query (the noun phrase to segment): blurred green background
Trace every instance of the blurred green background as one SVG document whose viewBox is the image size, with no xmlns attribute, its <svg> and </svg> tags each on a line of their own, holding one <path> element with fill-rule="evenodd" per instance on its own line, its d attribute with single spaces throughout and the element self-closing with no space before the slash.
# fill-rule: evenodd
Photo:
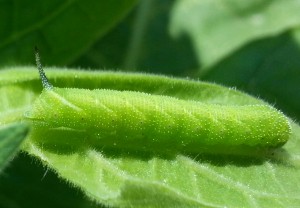
<svg viewBox="0 0 300 208">
<path fill-rule="evenodd" d="M 153 73 L 184 77 L 219 83 L 226 86 L 234 87 L 266 100 L 296 121 L 300 120 L 300 15 L 300 0 L 143 0 L 109 0 L 46 0 L 42 1 L 26 0 L 0 0 L 0 68 L 24 65 L 34 65 L 34 45 L 39 47 L 44 65 L 97 70 L 110 70 Z M 52 173 L 24 155 L 19 155 L 0 177 L 0 207 L 97 207 L 94 203 L 87 200 L 79 190 L 70 188 Z"/>
</svg>

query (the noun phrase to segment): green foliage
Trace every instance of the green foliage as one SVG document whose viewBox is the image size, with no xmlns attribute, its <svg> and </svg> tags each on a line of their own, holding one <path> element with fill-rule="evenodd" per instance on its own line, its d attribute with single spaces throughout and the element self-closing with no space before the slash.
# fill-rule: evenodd
<svg viewBox="0 0 300 208">
<path fill-rule="evenodd" d="M 53 171 L 46 167 L 41 165 L 41 163 L 23 154 L 19 154 L 7 168 L 6 168 L 1 176 L 0 185 L 0 207 L 7 208 L 26 207 L 30 208 L 39 207 L 47 208 L 60 207 L 69 207 L 92 208 L 101 207 L 103 206 L 98 206 L 93 202 L 85 198 L 78 189 L 71 188 L 69 184 L 57 178 L 57 177 Z"/>
<path fill-rule="evenodd" d="M 28 127 L 26 124 L 16 123 L 12 123 L 14 124 L 6 125 L 1 125 L 0 132 L 0 172 L 4 167 L 12 158 L 19 148 L 20 145 L 26 136 L 28 131 Z"/>
<path fill-rule="evenodd" d="M 299 26 L 300 20 L 300 5 L 298 0 L 257 0 L 253 1 L 241 0 L 220 0 L 206 1 L 178 0 L 176 3 L 172 12 L 171 30 L 173 35 L 177 36 L 183 33 L 191 37 L 202 70 L 198 70 L 194 75 L 202 79 L 224 84 L 230 87 L 234 86 L 244 90 L 254 95 L 258 95 L 279 107 L 291 116 L 300 119 L 300 101 L 299 96 L 300 86 L 298 81 L 300 65 L 300 54 L 299 50 L 300 38 Z"/>
<path fill-rule="evenodd" d="M 171 26 L 171 30 L 174 35 L 178 35 L 183 32 L 187 33 L 192 39 L 198 56 L 201 61 L 202 65 L 206 68 L 217 63 L 222 59 L 230 54 L 245 44 L 257 39 L 269 36 L 273 36 L 291 28 L 298 26 L 300 22 L 299 1 L 295 0 L 286 1 L 284 0 L 257 0 L 253 1 L 241 0 L 206 0 L 202 1 L 186 0 L 178 0 L 175 4 L 173 11 Z"/>
<path fill-rule="evenodd" d="M 251 206 L 255 203 L 259 206 L 272 205 L 276 206 L 282 204 L 293 206 L 299 202 L 294 188 L 295 182 L 291 183 L 289 178 L 298 178 L 299 155 L 297 149 L 299 145 L 299 128 L 296 124 L 292 124 L 292 134 L 288 142 L 283 149 L 277 149 L 271 154 L 259 154 L 255 153 L 248 157 L 242 156 L 196 154 L 176 151 L 172 154 L 142 153 L 137 150 L 131 151 L 115 148 L 99 148 L 89 141 L 90 137 L 87 132 L 77 137 L 71 136 L 56 142 L 52 146 L 47 145 L 47 139 L 43 144 L 43 138 L 27 139 L 23 149 L 30 154 L 38 158 L 62 177 L 81 189 L 89 196 L 102 204 L 125 207 L 129 204 L 133 206 L 148 206 L 152 207 L 177 205 L 189 207 L 206 206 L 218 206 L 225 204 L 235 207 L 240 205 Z M 103 88 L 108 89 L 146 92 L 150 95 L 170 95 L 182 100 L 199 100 L 204 103 L 233 106 L 244 106 L 263 103 L 264 102 L 234 90 L 211 84 L 171 78 L 149 75 L 130 74 L 107 72 L 88 72 L 72 70 L 64 71 L 60 69 L 48 70 L 50 82 L 55 86 L 73 87 L 91 89 Z M 6 87 L 14 85 L 16 92 L 23 91 L 24 100 L 33 100 L 33 96 L 38 97 L 42 89 L 36 85 L 41 85 L 36 68 L 21 68 L 12 70 L 1 70 L 0 75 L 1 86 L 4 94 Z M 12 104 L 12 108 L 5 109 L 1 112 L 6 114 L 4 122 L 21 119 L 24 112 L 14 112 L 14 102 L 10 102 L 7 92 L 7 105 Z M 58 131 L 70 131 L 74 130 L 64 124 L 53 128 L 54 133 L 44 132 L 53 140 Z M 79 148 L 69 148 L 67 152 L 64 141 L 84 143 Z M 228 193 L 226 200 L 214 194 L 208 194 L 220 192 Z M 65 119 L 67 123 L 74 123 L 76 118 L 71 116 Z M 67 97 L 63 102 L 68 106 L 72 105 Z M 30 108 L 26 109 L 25 117 L 30 117 Z M 277 172 L 284 172 L 284 177 L 273 175 Z M 254 175 L 262 173 L 266 176 L 260 178 Z M 251 194 L 250 198 L 241 193 L 242 189 L 246 194 Z M 57 119 L 53 118 L 49 123 L 55 123 Z M 279 198 L 283 193 L 287 194 L 285 198 Z M 210 179 L 211 175 L 216 176 L 215 180 Z M 240 186 L 235 187 L 234 183 L 240 183 Z M 55 117 L 55 112 L 48 115 Z M 41 98 L 41 102 L 49 102 Z M 29 103 L 18 101 L 24 105 Z M 38 118 L 37 122 L 45 122 Z M 250 201 L 245 203 L 245 198 Z M 90 98 L 86 94 L 85 99 Z M 247 182 L 247 186 L 241 185 Z M 57 113 L 63 116 L 58 110 Z M 14 96 L 14 91 L 10 91 Z M 267 187 L 272 187 L 271 191 Z"/>
<path fill-rule="evenodd" d="M 1 58 L 0 65 L 26 64 L 31 63 L 34 45 L 40 47 L 43 51 L 45 63 L 53 65 L 66 64 L 71 62 L 86 51 L 90 46 L 125 16 L 128 12 L 135 4 L 137 0 L 112 0 L 108 1 L 104 0 L 74 0 L 62 1 L 58 0 L 36 1 L 25 1 L 19 0 L 12 2 L 9 0 L 0 1 L 0 41 L 0 54 Z"/>
<path fill-rule="evenodd" d="M 300 127 L 295 122 L 300 119 L 299 76 L 300 62 L 299 43 L 299 0 L 203 0 L 142 0 L 132 13 L 128 13 L 136 4 L 137 0 L 115 1 L 73 0 L 64 2 L 47 0 L 40 2 L 2 0 L 0 4 L 0 42 L 1 68 L 9 67 L 13 70 L 0 70 L 0 112 L 1 136 L 5 128 L 21 120 L 27 115 L 42 89 L 38 73 L 31 67 L 13 67 L 17 65 L 33 64 L 33 49 L 36 44 L 41 50 L 42 62 L 46 65 L 58 65 L 60 70 L 47 70 L 47 74 L 55 87 L 73 87 L 89 89 L 107 89 L 145 92 L 151 95 L 166 95 L 185 100 L 199 100 L 210 103 L 232 105 L 262 104 L 262 101 L 237 91 L 209 84 L 199 84 L 200 88 L 189 85 L 190 81 L 156 76 L 106 72 L 89 73 L 75 70 L 61 70 L 65 66 L 101 69 L 110 68 L 128 71 L 140 71 L 174 75 L 183 77 L 188 76 L 239 88 L 270 103 L 290 117 L 292 133 L 287 144 L 269 154 L 259 154 L 259 157 L 247 156 L 211 155 L 180 153 L 170 156 L 155 154 L 143 154 L 113 149 L 109 152 L 90 146 L 86 148 L 63 152 L 58 148 L 48 148 L 33 140 L 26 140 L 22 147 L 24 153 L 12 161 L 0 174 L 0 207 L 12 208 L 17 207 L 96 207 L 106 205 L 121 207 L 297 207 L 300 203 L 300 153 Z M 16 136 L 7 140 L 14 154 L 23 138 Z M 11 158 L 0 144 L 0 158 Z"/>
</svg>

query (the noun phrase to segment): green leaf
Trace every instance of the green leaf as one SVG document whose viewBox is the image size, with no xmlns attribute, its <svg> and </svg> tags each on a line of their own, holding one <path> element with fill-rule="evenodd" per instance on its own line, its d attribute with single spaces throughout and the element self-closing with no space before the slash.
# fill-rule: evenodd
<svg viewBox="0 0 300 208">
<path fill-rule="evenodd" d="M 96 41 L 124 17 L 135 4 L 138 0 L 112 0 L 108 1 L 104 0 L 77 0 L 61 1 L 57 0 L 45 1 L 14 1 L 13 3 L 9 0 L 2 0 L 0 4 L 0 54 L 1 58 L 0 65 L 28 64 L 29 60 L 33 60 L 33 50 L 34 46 L 38 46 L 43 52 L 43 57 L 47 64 L 63 65 L 71 62 L 85 51 Z"/>
<path fill-rule="evenodd" d="M 200 1 L 190 0 L 177 0 L 173 9 L 173 13 L 171 17 L 171 31 L 174 36 L 178 36 L 182 33 L 188 34 L 191 38 L 194 44 L 198 59 L 206 70 L 207 69 L 232 53 L 247 43 L 264 37 L 268 37 L 279 34 L 287 30 L 298 26 L 300 22 L 300 12 L 299 14 L 300 5 L 298 0 L 257 0 L 253 1 L 243 0 L 204 0 Z"/>
<path fill-rule="evenodd" d="M 0 128 L 0 171 L 4 170 L 3 169 L 13 157 L 19 149 L 20 144 L 22 143 L 27 134 L 28 130 L 28 125 L 27 125 L 23 123 L 13 123 L 15 124 L 5 125 L 1 125 Z"/>
<path fill-rule="evenodd" d="M 27 151 L 43 160 L 48 165 L 54 169 L 62 177 L 70 181 L 81 188 L 90 197 L 104 204 L 122 207 L 134 206 L 139 207 L 172 207 L 176 206 L 183 207 L 219 207 L 223 206 L 236 207 L 294 207 L 300 204 L 299 191 L 300 184 L 299 177 L 300 172 L 299 167 L 299 136 L 300 130 L 299 126 L 293 126 L 294 132 L 293 136 L 285 148 L 292 156 L 294 161 L 297 165 L 245 158 L 234 159 L 225 157 L 207 158 L 199 156 L 192 156 L 178 155 L 174 158 L 168 159 L 157 157 L 147 158 L 132 158 L 124 156 L 110 156 L 92 149 L 63 155 L 42 149 L 31 143 Z"/>
<path fill-rule="evenodd" d="M 95 204 L 97 203 L 92 202 L 77 189 L 73 188 L 68 184 L 59 179 L 49 168 L 42 166 L 40 162 L 35 161 L 29 156 L 21 152 L 9 165 L 0 176 L 0 207 L 3 208 L 41 208 L 39 207 L 48 208 L 64 208 L 68 207 L 77 208 L 101 208 Z"/>
<path fill-rule="evenodd" d="M 300 52 L 299 48 L 300 42 L 300 30 L 296 29 L 272 38 L 268 38 L 257 41 L 247 45 L 234 53 L 213 67 L 205 75 L 201 76 L 202 79 L 215 82 L 229 86 L 235 86 L 240 89 L 242 89 L 254 95 L 259 95 L 282 110 L 289 115 L 294 118 L 300 119 L 300 84 L 298 79 L 300 71 Z"/>
<path fill-rule="evenodd" d="M 171 74 L 175 75 L 184 74 L 189 74 L 185 71 L 196 71 L 198 67 L 197 59 L 192 48 L 191 41 L 186 37 L 179 38 L 175 40 L 171 37 L 168 29 L 169 25 L 169 18 L 174 0 L 142 0 L 137 8 L 116 27 L 108 33 L 100 40 L 93 45 L 90 49 L 71 65 L 75 67 L 102 69 L 100 68 L 119 69 L 126 71 L 140 71 L 163 74 Z"/>
<path fill-rule="evenodd" d="M 300 127 L 292 122 L 292 134 L 288 142 L 283 148 L 276 151 L 273 157 L 237 157 L 221 155 L 197 155 L 177 154 L 171 157 L 163 157 L 159 155 L 150 155 L 146 157 L 139 154 L 134 155 L 116 150 L 109 154 L 109 153 L 90 147 L 70 152 L 66 152 L 41 146 L 31 140 L 27 140 L 24 150 L 39 159 L 55 171 L 58 175 L 79 188 L 97 202 L 111 206 L 124 207 L 222 207 L 297 207 L 300 203 L 300 164 L 299 160 L 300 136 Z M 45 71 L 53 85 L 57 87 L 72 87 L 93 89 L 98 88 L 121 90 L 132 90 L 146 92 L 150 94 L 167 95 L 183 99 L 201 100 L 206 103 L 216 103 L 230 105 L 259 104 L 264 102 L 238 91 L 207 83 L 149 75 L 104 72 L 65 71 L 52 69 Z M 37 72 L 29 67 L 24 69 L 6 70 L 0 71 L 0 89 L 4 92 L 10 86 L 36 97 L 41 89 Z M 15 104 L 10 96 L 8 100 L 4 96 L 7 106 Z M 4 113 L 10 117 L 6 109 L 1 109 L 0 116 Z M 20 98 L 15 98 L 26 106 L 31 102 L 22 102 Z M 15 116 L 6 120 L 21 119 Z M 22 99 L 26 99 L 25 95 Z"/>
</svg>

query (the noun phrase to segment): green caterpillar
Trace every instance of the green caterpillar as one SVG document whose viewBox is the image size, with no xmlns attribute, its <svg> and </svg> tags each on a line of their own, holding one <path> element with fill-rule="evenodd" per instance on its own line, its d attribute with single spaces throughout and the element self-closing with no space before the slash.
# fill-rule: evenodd
<svg viewBox="0 0 300 208">
<path fill-rule="evenodd" d="M 142 92 L 109 90 L 105 89 L 97 89 L 93 90 L 70 88 L 55 88 L 49 83 L 44 73 L 37 54 L 37 63 L 44 89 L 26 117 L 33 124 L 31 138 L 43 145 L 66 149 L 91 147 L 99 149 L 121 149 L 127 151 L 203 153 L 224 154 L 254 154 L 258 151 L 271 149 L 279 147 L 286 143 L 290 134 L 290 126 L 287 118 L 273 107 L 265 105 L 225 106 L 227 105 L 210 104 L 189 100 L 182 100 L 168 96 L 146 94 Z"/>
</svg>

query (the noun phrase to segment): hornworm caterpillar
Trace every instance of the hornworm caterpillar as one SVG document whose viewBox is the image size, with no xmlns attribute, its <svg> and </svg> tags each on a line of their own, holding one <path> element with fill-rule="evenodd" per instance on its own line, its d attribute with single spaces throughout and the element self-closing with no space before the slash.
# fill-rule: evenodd
<svg viewBox="0 0 300 208">
<path fill-rule="evenodd" d="M 147 94 L 142 92 L 101 89 L 92 90 L 71 88 L 60 88 L 54 87 L 48 82 L 41 65 L 37 52 L 36 57 L 38 68 L 44 88 L 43 92 L 35 102 L 31 110 L 25 117 L 33 124 L 31 138 L 43 145 L 66 149 L 71 148 L 81 148 L 90 147 L 95 148 L 122 149 L 127 151 L 172 152 L 199 153 L 234 154 L 254 154 L 259 150 L 266 150 L 279 147 L 286 143 L 290 134 L 290 126 L 286 117 L 276 109 L 268 105 L 246 105 L 242 106 L 211 104 L 190 100 L 183 100 L 168 96 Z"/>
</svg>

